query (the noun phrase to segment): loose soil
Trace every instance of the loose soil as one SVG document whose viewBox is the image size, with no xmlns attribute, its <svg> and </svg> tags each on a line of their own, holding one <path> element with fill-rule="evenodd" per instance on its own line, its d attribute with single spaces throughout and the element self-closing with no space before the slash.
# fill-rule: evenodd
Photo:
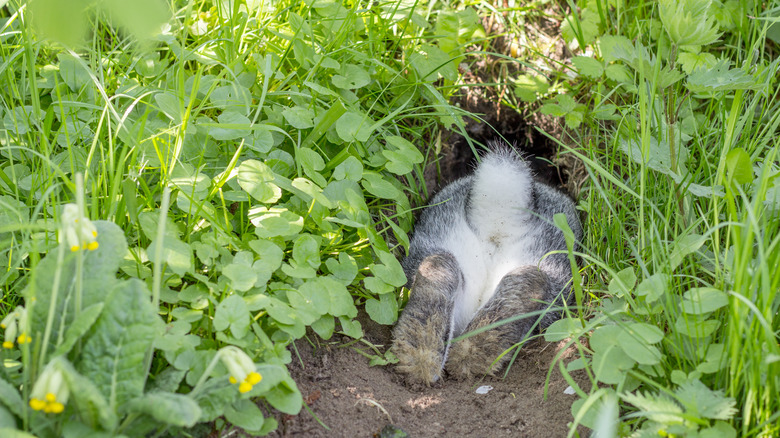
<svg viewBox="0 0 780 438">
<path fill-rule="evenodd" d="M 353 343 L 298 340 L 296 347 L 300 360 L 295 359 L 290 369 L 308 407 L 297 416 L 277 415 L 279 427 L 272 437 L 375 437 L 390 424 L 413 437 L 566 437 L 571 416 L 570 407 L 577 397 L 563 392 L 569 386 L 554 366 L 545 397 L 545 384 L 550 366 L 564 345 L 533 341 L 522 349 L 506 376 L 490 377 L 468 381 L 458 381 L 445 378 L 430 387 L 408 386 L 392 366 L 369 366 L 369 360 L 357 351 L 372 352 L 363 343 Z M 484 395 L 475 391 L 484 384 L 494 388 Z M 573 351 L 562 351 L 563 362 L 573 359 Z M 586 380 L 584 375 L 575 373 L 574 377 L 581 385 Z M 390 336 L 379 348 L 384 351 Z"/>
</svg>

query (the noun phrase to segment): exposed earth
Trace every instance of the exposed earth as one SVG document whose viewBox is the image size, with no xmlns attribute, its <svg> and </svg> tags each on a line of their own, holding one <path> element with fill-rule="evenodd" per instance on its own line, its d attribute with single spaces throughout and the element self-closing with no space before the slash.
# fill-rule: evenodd
<svg viewBox="0 0 780 438">
<path fill-rule="evenodd" d="M 346 346 L 342 341 L 328 342 L 313 340 L 311 344 L 304 339 L 296 343 L 300 361 L 294 358 L 290 370 L 308 406 L 297 416 L 278 415 L 279 426 L 273 437 L 378 437 L 383 428 L 392 425 L 413 437 L 566 437 L 571 419 L 570 407 L 577 397 L 563 392 L 569 386 L 560 374 L 556 364 L 550 378 L 545 399 L 545 382 L 551 365 L 564 344 L 552 344 L 539 340 L 531 342 L 522 349 L 506 376 L 488 377 L 471 381 L 458 381 L 446 378 L 430 387 L 408 387 L 391 365 L 370 367 L 368 359 L 355 350 L 372 351 L 363 344 L 357 343 Z M 561 352 L 564 362 L 573 359 L 572 349 Z M 477 394 L 477 388 L 486 385 L 493 387 L 487 394 Z M 575 373 L 575 380 L 582 384 L 586 376 Z"/>
</svg>

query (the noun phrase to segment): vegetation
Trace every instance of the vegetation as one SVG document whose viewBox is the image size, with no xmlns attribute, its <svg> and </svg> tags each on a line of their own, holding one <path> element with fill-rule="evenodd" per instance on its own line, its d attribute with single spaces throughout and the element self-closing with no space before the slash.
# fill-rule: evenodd
<svg viewBox="0 0 780 438">
<path fill-rule="evenodd" d="M 586 261 L 574 283 L 578 296 L 591 298 L 546 331 L 546 340 L 574 343 L 582 357 L 559 367 L 565 376 L 584 369 L 593 385 L 585 389 L 568 379 L 581 398 L 572 408 L 573 424 L 584 424 L 604 436 L 774 436 L 780 433 L 780 317 L 780 213 L 778 177 L 778 2 L 685 0 L 635 3 L 618 0 L 570 1 L 562 6 L 544 0 L 498 10 L 486 3 L 200 0 L 161 2 L 10 0 L 0 12 L 0 246 L 4 364 L 0 376 L 0 434 L 7 436 L 196 435 L 197 423 L 232 424 L 261 435 L 277 427 L 268 409 L 297 414 L 304 402 L 286 367 L 308 327 L 326 340 L 336 333 L 360 339 L 359 306 L 376 322 L 392 325 L 403 302 L 405 277 L 396 258 L 407 248 L 413 208 L 428 199 L 421 168 L 436 159 L 443 129 L 463 132 L 463 112 L 448 102 L 463 80 L 458 66 L 486 56 L 492 36 L 486 35 L 479 16 L 496 16 L 509 35 L 521 32 L 535 10 L 561 11 L 561 34 L 576 56 L 551 70 L 530 67 L 544 54 L 531 50 L 500 62 L 528 67 L 516 76 L 498 78 L 516 91 L 502 96 L 508 106 L 530 106 L 566 126 L 560 149 L 584 162 L 588 176 L 579 200 L 588 233 L 579 250 Z M 375 352 L 370 361 L 379 365 L 393 362 L 392 353 Z"/>
</svg>

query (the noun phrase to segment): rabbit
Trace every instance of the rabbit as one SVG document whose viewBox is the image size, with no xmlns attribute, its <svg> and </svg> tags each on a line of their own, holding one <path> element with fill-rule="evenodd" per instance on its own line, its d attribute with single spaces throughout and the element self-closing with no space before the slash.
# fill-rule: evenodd
<svg viewBox="0 0 780 438">
<path fill-rule="evenodd" d="M 582 228 L 572 198 L 535 179 L 527 162 L 509 144 L 492 142 L 473 174 L 452 182 L 435 195 L 418 220 L 410 242 L 409 252 L 402 265 L 409 281 L 410 297 L 394 328 L 391 349 L 398 359 L 396 370 L 406 375 L 406 381 L 430 385 L 441 378 L 445 370 L 450 377 L 465 379 L 479 375 L 491 375 L 504 366 L 509 354 L 494 362 L 499 355 L 524 339 L 539 318 L 538 328 L 544 328 L 559 318 L 559 312 L 547 311 L 540 316 L 518 319 L 453 343 L 452 338 L 516 315 L 545 310 L 551 304 L 559 308 L 564 300 L 570 303 L 571 266 L 566 253 L 547 254 L 553 251 L 567 251 L 564 235 L 553 223 L 553 214 L 564 213 L 578 243 L 582 237 Z"/>
</svg>

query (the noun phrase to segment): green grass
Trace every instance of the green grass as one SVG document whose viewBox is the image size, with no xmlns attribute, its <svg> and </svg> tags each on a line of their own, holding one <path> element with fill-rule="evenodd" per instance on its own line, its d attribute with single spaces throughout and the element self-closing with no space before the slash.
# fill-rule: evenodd
<svg viewBox="0 0 780 438">
<path fill-rule="evenodd" d="M 421 169 L 436 159 L 436 145 L 444 129 L 464 132 L 463 112 L 447 102 L 461 85 L 458 64 L 484 57 L 491 46 L 478 19 L 491 13 L 513 38 L 534 36 L 525 29 L 542 18 L 562 22 L 561 35 L 577 56 L 571 61 L 552 59 L 537 45 L 499 62 L 526 67 L 516 76 L 483 79 L 504 89 L 505 104 L 560 118 L 566 129 L 560 149 L 584 162 L 589 175 L 579 199 L 587 231 L 582 248 L 585 304 L 546 332 L 549 340 L 571 337 L 584 357 L 560 368 L 567 374 L 583 368 L 592 381 L 572 408 L 573 419 L 608 436 L 776 436 L 780 431 L 779 271 L 780 259 L 778 157 L 777 24 L 780 4 L 749 2 L 679 2 L 695 12 L 688 17 L 671 2 L 539 1 L 498 9 L 489 4 L 246 2 L 176 1 L 163 13 L 149 0 L 128 11 L 116 2 L 102 2 L 84 14 L 41 0 L 35 5 L 11 0 L 0 13 L 0 283 L 3 289 L 0 316 L 14 322 L 0 377 L 0 431 L 18 428 L 46 437 L 92 428 L 115 433 L 194 433 L 189 426 L 225 415 L 230 423 L 261 434 L 276 427 L 247 397 L 287 413 L 298 413 L 303 401 L 285 367 L 293 358 L 286 347 L 310 328 L 325 339 L 338 332 L 359 339 L 363 328 L 353 319 L 360 304 L 377 323 L 393 324 L 404 298 L 396 289 L 405 282 L 397 260 L 408 244 L 413 205 L 422 205 L 428 196 Z M 63 205 L 79 204 L 81 222 L 96 221 L 100 251 L 66 251 L 57 238 L 64 235 Z M 58 378 L 78 388 L 62 416 L 30 410 L 28 401 Z M 231 346 L 240 347 L 264 379 L 244 395 L 228 379 L 251 368 Z M 134 351 L 113 348 L 128 341 L 109 322 L 124 319 L 140 328 Z M 102 374 L 113 356 L 136 371 L 132 375 Z M 117 293 L 153 304 L 136 308 L 111 304 Z M 69 50 L 45 37 L 69 37 Z M 394 357 L 377 353 L 371 360 L 381 365 Z M 164 419 L 154 413 L 163 403 L 172 414 Z M 112 376 L 126 392 L 113 394 Z M 119 273 L 100 271 L 116 262 Z M 483 51 L 463 57 L 470 45 Z M 33 342 L 17 342 L 22 332 Z"/>
</svg>

